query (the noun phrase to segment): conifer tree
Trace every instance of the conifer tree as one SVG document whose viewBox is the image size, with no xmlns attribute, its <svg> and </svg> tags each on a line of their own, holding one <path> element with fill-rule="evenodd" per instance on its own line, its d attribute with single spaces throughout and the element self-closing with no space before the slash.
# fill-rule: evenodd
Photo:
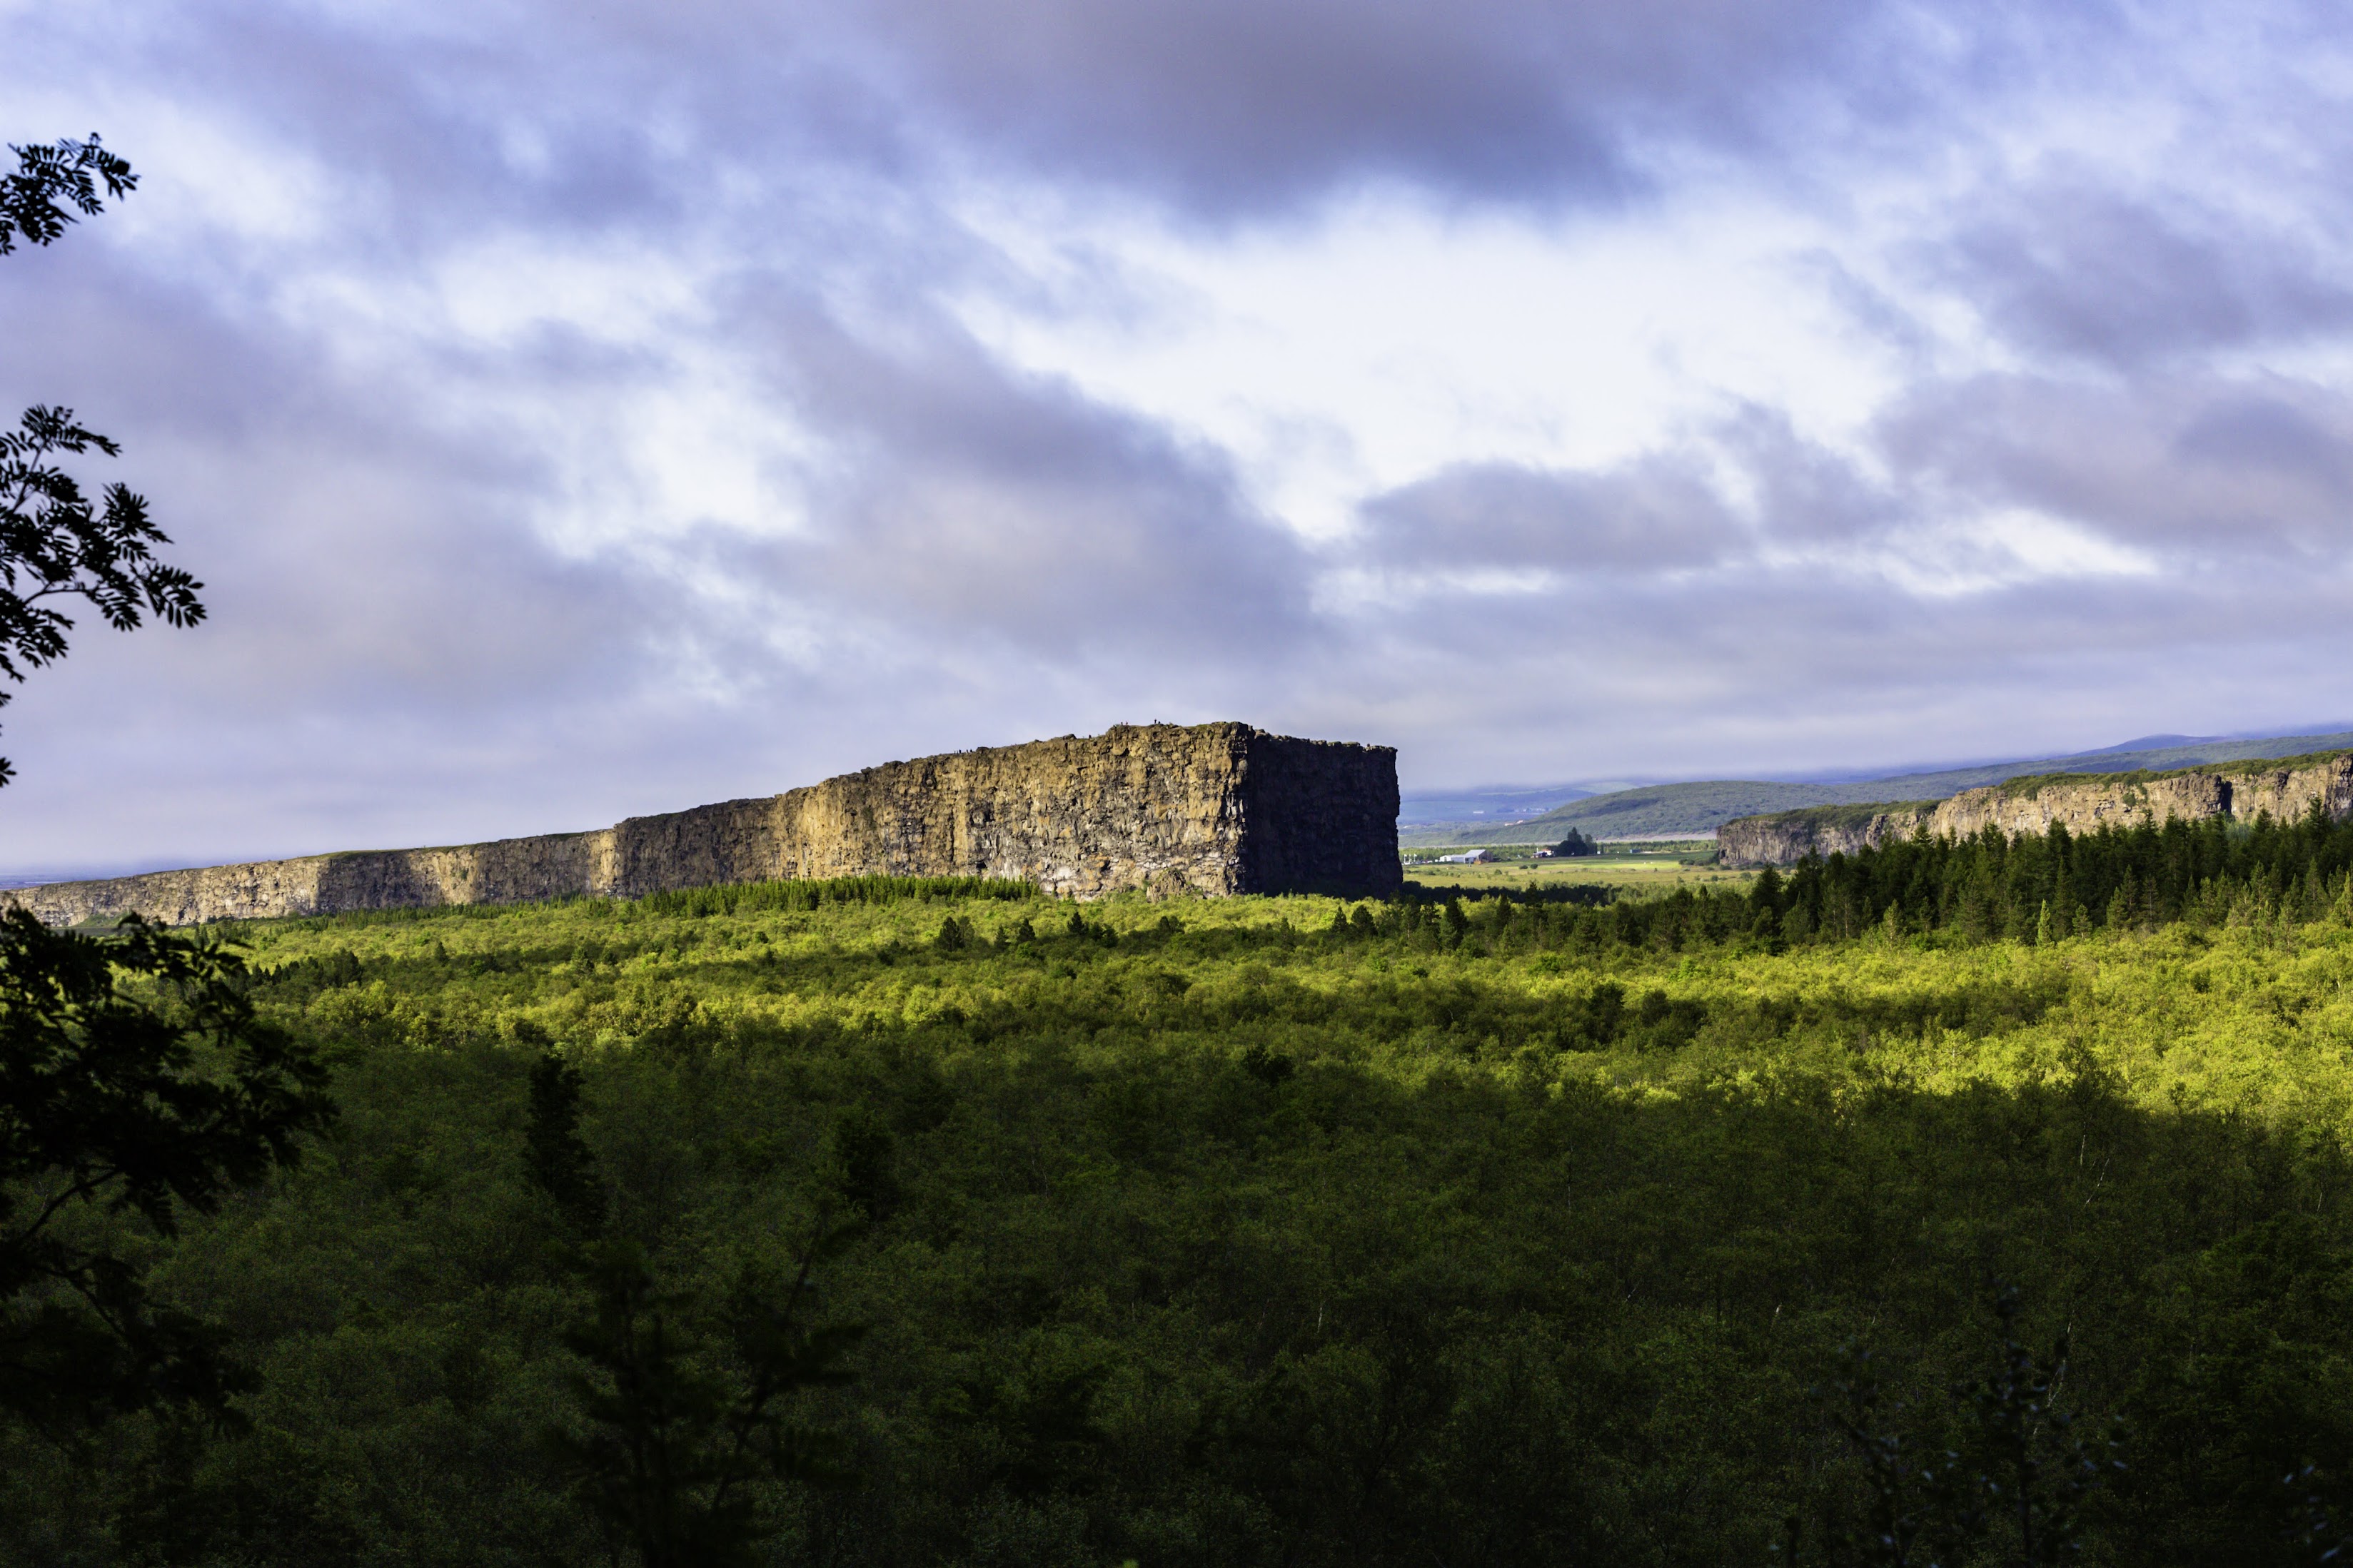
<svg viewBox="0 0 2353 1568">
<path fill-rule="evenodd" d="M 531 1076 L 526 1144 L 526 1169 L 533 1185 L 545 1194 L 577 1236 L 593 1237 L 603 1228 L 607 1203 L 593 1155 L 578 1132 L 581 1079 L 576 1070 L 550 1050 L 534 1064 Z"/>
</svg>

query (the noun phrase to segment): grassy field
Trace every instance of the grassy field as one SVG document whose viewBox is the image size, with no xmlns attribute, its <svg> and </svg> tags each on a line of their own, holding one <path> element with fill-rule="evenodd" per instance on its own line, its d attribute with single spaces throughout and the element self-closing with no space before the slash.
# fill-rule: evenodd
<svg viewBox="0 0 2353 1568">
<path fill-rule="evenodd" d="M 2307 1463 L 2330 1519 L 2353 1430 L 2353 931 L 2337 921 L 2101 931 L 2039 945 L 1937 933 L 1790 942 L 1481 900 L 1451 914 L 1302 898 L 1067 905 L 1033 898 L 914 899 L 790 909 L 670 900 L 258 923 L 241 928 L 264 1012 L 326 1053 L 343 1115 L 297 1171 L 147 1244 L 154 1288 L 223 1330 L 259 1378 L 232 1431 L 127 1419 L 82 1450 L 0 1433 L 0 1559 L 29 1563 L 602 1564 L 617 1557 L 553 1435 L 607 1431 L 611 1386 L 580 1360 L 615 1309 L 565 1258 L 566 1219 L 533 1173 L 549 1126 L 531 1080 L 551 1056 L 575 1072 L 600 1234 L 650 1258 L 677 1386 L 721 1395 L 748 1375 L 724 1325 L 799 1267 L 813 1234 L 851 1217 L 797 1312 L 862 1330 L 839 1384 L 795 1395 L 793 1415 L 860 1484 L 764 1479 L 744 1494 L 754 1562 L 932 1564 L 1757 1563 L 1792 1516 L 1810 1543 L 1857 1524 L 1873 1494 L 1841 1425 L 1996 1466 L 1976 1384 L 2004 1364 L 1997 1284 L 2018 1290 L 2021 1354 L 2072 1335 L 2059 1400 L 2076 1426 L 2033 1428 L 2042 1474 L 2111 1425 L 2128 1459 L 2080 1504 L 2092 1563 L 2301 1563 L 2279 1477 Z M 1841 1392 L 1864 1350 L 1883 1396 L 1858 1415 Z M 1626 883 L 1684 877 L 1640 856 L 1607 869 Z M 2011 1549 L 1998 1513 L 1973 1536 L 1978 1561 Z M 656 1436 L 684 1444 L 692 1400 Z"/>
<path fill-rule="evenodd" d="M 1683 887 L 1744 887 L 1753 873 L 1729 870 L 1706 863 L 1715 848 L 1712 841 L 1697 840 L 1642 847 L 1640 850 L 1613 845 L 1602 855 L 1547 859 L 1532 859 L 1525 849 L 1489 850 L 1500 858 L 1491 864 L 1438 865 L 1431 857 L 1461 851 L 1461 846 L 1412 851 L 1407 859 L 1406 873 L 1409 881 L 1428 888 L 1458 887 L 1506 892 L 1530 886 L 1547 888 L 1571 884 L 1591 884 L 1630 893 Z"/>
</svg>

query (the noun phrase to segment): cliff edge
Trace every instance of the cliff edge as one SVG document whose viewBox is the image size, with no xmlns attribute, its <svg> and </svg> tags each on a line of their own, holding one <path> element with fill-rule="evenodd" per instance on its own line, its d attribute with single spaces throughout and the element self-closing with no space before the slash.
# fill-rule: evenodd
<svg viewBox="0 0 2353 1568">
<path fill-rule="evenodd" d="M 20 889 L 6 896 L 54 925 L 138 913 L 169 923 L 588 896 L 620 897 L 717 883 L 870 875 L 997 877 L 1033 881 L 1048 893 L 1087 900 L 1130 889 L 1159 895 L 1303 892 L 1387 897 L 1402 886 L 1395 828 L 1398 803 L 1393 748 L 1280 737 L 1240 723 L 1118 726 L 1097 737 L 1071 737 L 892 763 L 775 795 L 622 821 L 611 828 L 443 847 L 347 853 Z"/>
<path fill-rule="evenodd" d="M 2134 825 L 2146 817 L 2158 823 L 2226 816 L 2250 821 L 2265 813 L 2277 821 L 2300 817 L 2316 802 L 2336 820 L 2353 814 L 2353 752 L 2333 752 L 2273 761 L 2252 761 L 2165 772 L 2100 775 L 2047 774 L 1968 790 L 1942 802 L 1820 807 L 1735 819 L 1718 830 L 1719 851 L 1725 865 L 1787 867 L 1812 855 L 1847 853 L 1920 835 L 1966 837 L 1991 826 L 2006 835 L 2045 832 L 2059 823 L 2076 834 Z"/>
</svg>

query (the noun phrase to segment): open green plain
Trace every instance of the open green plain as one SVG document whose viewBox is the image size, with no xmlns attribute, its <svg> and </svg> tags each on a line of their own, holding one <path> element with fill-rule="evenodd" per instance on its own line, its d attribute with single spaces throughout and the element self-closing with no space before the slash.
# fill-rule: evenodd
<svg viewBox="0 0 2353 1568">
<path fill-rule="evenodd" d="M 1554 889 L 1589 884 L 1632 896 L 1680 887 L 1736 888 L 1746 886 L 1753 872 L 1726 869 L 1695 848 L 1677 847 L 1671 849 L 1609 852 L 1594 856 L 1535 860 L 1522 852 L 1487 864 L 1441 865 L 1418 856 L 1408 860 L 1404 872 L 1409 881 L 1424 889 L 1462 888 L 1490 893 L 1517 893 L 1525 889 Z"/>
<path fill-rule="evenodd" d="M 863 1327 L 843 1384 L 798 1395 L 796 1418 L 835 1437 L 855 1484 L 768 1483 L 754 1495 L 763 1562 L 995 1564 L 1757 1563 L 1793 1516 L 1809 1542 L 1869 1504 L 1833 1384 L 1868 1350 L 1886 1387 L 1875 1418 L 1916 1453 L 1972 1441 L 1967 1383 L 1994 1370 L 1996 1289 L 2014 1287 L 2031 1349 L 2073 1336 L 2059 1398 L 2081 1435 L 2118 1431 L 2129 1459 L 2083 1503 L 2092 1562 L 2301 1562 L 2280 1477 L 2353 1458 L 2353 937 L 2341 910 L 2244 899 L 2200 920 L 2133 921 L 2039 943 L 1874 923 L 1858 939 L 1786 941 L 1770 885 L 1652 911 L 1475 900 L 1448 909 L 1290 898 L 1070 906 L 1035 898 L 932 898 L 765 910 L 677 899 L 249 924 L 240 929 L 264 1012 L 326 1052 L 343 1113 L 298 1170 L 147 1246 L 158 1290 L 223 1328 L 259 1378 L 241 1428 L 206 1434 L 132 1417 L 84 1452 L 10 1436 L 0 1468 L 13 1561 L 540 1564 L 615 1561 L 548 1438 L 589 1418 L 568 1333 L 595 1309 L 559 1252 L 564 1221 L 529 1174 L 532 1070 L 551 1053 L 574 1068 L 607 1232 L 644 1247 L 687 1327 L 738 1278 L 790 1276 L 821 1213 L 862 1222 L 814 1276 L 811 1321 Z M 737 1374 L 720 1340 L 689 1340 L 713 1387 Z"/>
</svg>

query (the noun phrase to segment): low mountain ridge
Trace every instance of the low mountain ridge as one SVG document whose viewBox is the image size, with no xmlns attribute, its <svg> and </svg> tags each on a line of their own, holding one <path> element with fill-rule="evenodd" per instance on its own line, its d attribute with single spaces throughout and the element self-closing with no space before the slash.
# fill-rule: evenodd
<svg viewBox="0 0 2353 1568">
<path fill-rule="evenodd" d="M 2316 805 L 2332 821 L 2353 816 L 2353 752 L 2333 752 L 2280 759 L 2248 759 L 2171 771 L 2137 770 L 2127 773 L 2044 773 L 1972 789 L 1944 800 L 1809 808 L 1743 818 L 1725 825 L 1718 838 L 1723 859 L 1730 866 L 1787 866 L 1927 835 L 1961 840 L 1989 828 L 2006 837 L 2048 833 L 2060 825 L 2078 835 L 2142 822 L 2203 821 L 2213 817 L 2295 821 Z"/>
<path fill-rule="evenodd" d="M 2110 748 L 2060 756 L 1824 783 L 1725 780 L 1647 785 L 1587 796 L 1514 822 L 1469 821 L 1400 823 L 1400 843 L 1407 846 L 1554 843 L 1573 827 L 1594 837 L 1622 838 L 1684 835 L 1707 837 L 1736 818 L 1816 807 L 1932 804 L 1970 790 L 2042 774 L 2156 773 L 2235 762 L 2274 760 L 2353 749 L 2353 730 L 2325 733 L 2262 737 L 2145 737 L 2181 743 L 2127 750 Z M 1463 796 L 1507 792 L 1462 792 Z"/>
</svg>

